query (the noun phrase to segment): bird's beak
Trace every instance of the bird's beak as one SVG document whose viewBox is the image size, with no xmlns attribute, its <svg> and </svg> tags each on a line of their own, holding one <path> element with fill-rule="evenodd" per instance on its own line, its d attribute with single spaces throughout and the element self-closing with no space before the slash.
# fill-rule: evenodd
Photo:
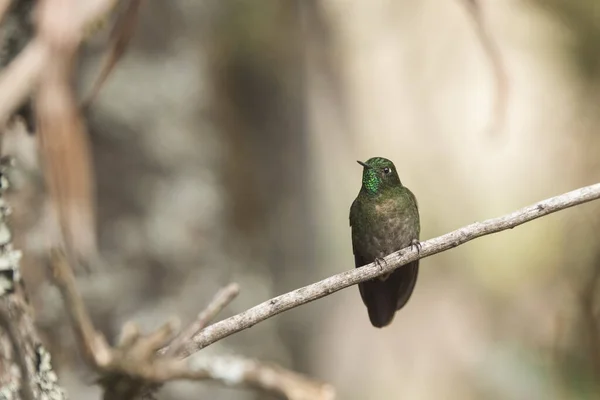
<svg viewBox="0 0 600 400">
<path fill-rule="evenodd" d="M 357 163 L 358 163 L 364 167 L 368 169 L 371 169 L 372 167 L 361 161 L 357 161 Z"/>
</svg>

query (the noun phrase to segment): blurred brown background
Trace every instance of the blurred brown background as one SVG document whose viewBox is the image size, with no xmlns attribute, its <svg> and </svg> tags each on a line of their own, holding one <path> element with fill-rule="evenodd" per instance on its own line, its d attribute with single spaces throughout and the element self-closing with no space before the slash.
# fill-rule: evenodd
<svg viewBox="0 0 600 400">
<path fill-rule="evenodd" d="M 359 188 L 361 169 L 354 161 L 382 155 L 395 161 L 404 183 L 416 193 L 420 203 L 423 240 L 472 222 L 497 216 L 542 199 L 599 181 L 600 3 L 596 0 L 480 0 L 485 26 L 498 47 L 508 80 L 506 115 L 499 129 L 490 131 L 496 93 L 493 71 L 463 0 L 382 1 L 144 1 L 133 42 L 88 114 L 98 182 L 99 234 L 104 267 L 79 281 L 97 325 L 113 339 L 125 320 L 133 319 L 149 330 L 175 314 L 189 322 L 221 285 L 237 280 L 243 293 L 221 316 L 234 314 L 276 295 L 353 267 L 348 209 Z M 274 362 L 335 384 L 340 399 L 598 399 L 600 364 L 600 335 L 596 281 L 600 279 L 599 204 L 587 204 L 424 260 L 414 296 L 388 329 L 373 329 L 355 286 L 274 318 L 207 348 L 205 352 L 234 352 Z M 60 379 L 73 399 L 98 399 L 89 371 L 82 370 L 58 295 L 44 280 L 40 259 L 45 250 L 45 203 L 33 139 L 22 134 L 7 138 L 6 151 L 17 156 L 22 167 L 15 180 L 13 224 L 25 256 L 25 276 L 36 307 L 38 322 L 59 366 Z M 171 383 L 160 393 L 161 399 L 263 399 L 266 395 L 201 383 Z M 81 68 L 81 91 L 86 94 L 98 71 L 106 44 L 101 38 L 87 44 Z"/>
</svg>

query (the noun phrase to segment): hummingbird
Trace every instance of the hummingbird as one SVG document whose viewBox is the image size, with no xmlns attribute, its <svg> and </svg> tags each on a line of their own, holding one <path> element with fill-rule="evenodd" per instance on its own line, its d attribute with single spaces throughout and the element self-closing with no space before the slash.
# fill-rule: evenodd
<svg viewBox="0 0 600 400">
<path fill-rule="evenodd" d="M 353 250 L 356 268 L 375 262 L 381 266 L 384 256 L 409 246 L 419 249 L 420 221 L 417 200 L 413 193 L 402 184 L 393 162 L 385 158 L 375 157 L 365 162 L 357 161 L 363 168 L 361 189 L 351 206 L 349 215 Z M 408 301 L 414 289 L 419 269 L 419 259 L 397 269 L 390 273 L 359 284 L 361 298 L 367 309 L 370 321 L 374 327 L 381 328 L 391 324 L 397 310 L 401 309 Z"/>
</svg>

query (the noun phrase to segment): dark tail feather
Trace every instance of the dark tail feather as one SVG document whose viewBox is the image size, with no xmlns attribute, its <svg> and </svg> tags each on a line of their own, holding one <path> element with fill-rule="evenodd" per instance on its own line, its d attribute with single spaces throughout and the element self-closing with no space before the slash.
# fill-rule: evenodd
<svg viewBox="0 0 600 400">
<path fill-rule="evenodd" d="M 395 316 L 395 312 L 405 306 L 411 296 L 417 280 L 419 262 L 415 261 L 394 271 L 387 279 L 383 281 L 378 278 L 359 284 L 359 288 L 364 304 L 366 305 L 371 323 L 375 327 L 381 328 L 390 324 Z"/>
<path fill-rule="evenodd" d="M 419 261 L 417 261 L 410 263 L 407 265 L 400 268 L 399 271 L 405 273 L 399 279 L 400 283 L 399 288 L 397 292 L 397 301 L 396 310 L 399 310 L 404 307 L 410 298 L 413 292 L 417 280 L 419 268 Z"/>
</svg>

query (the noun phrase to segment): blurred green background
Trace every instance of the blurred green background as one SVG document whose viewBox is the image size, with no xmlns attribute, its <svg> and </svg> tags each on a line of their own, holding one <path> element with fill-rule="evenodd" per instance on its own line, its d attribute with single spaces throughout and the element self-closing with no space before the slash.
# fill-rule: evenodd
<svg viewBox="0 0 600 400">
<path fill-rule="evenodd" d="M 470 16 L 460 0 L 343 1 L 277 0 L 173 1 L 144 2 L 133 42 L 88 114 L 98 182 L 100 244 L 106 268 L 91 276 L 81 276 L 80 284 L 98 326 L 113 339 L 126 320 L 135 320 L 148 330 L 176 315 L 189 322 L 222 284 L 239 281 L 243 293 L 221 316 L 239 312 L 269 298 L 353 267 L 348 211 L 360 185 L 361 168 L 354 161 L 381 155 L 394 161 L 405 184 L 418 196 L 424 240 L 470 223 L 503 214 L 542 199 L 597 182 L 600 175 L 600 2 L 596 0 L 481 1 L 485 26 L 499 49 L 507 78 L 507 110 L 501 129 L 489 132 L 496 92 L 493 73 Z M 372 328 L 356 286 L 280 315 L 207 348 L 204 352 L 237 353 L 273 362 L 335 384 L 340 399 L 597 399 L 600 388 L 600 336 L 598 291 L 600 276 L 600 205 L 592 202 L 423 260 L 419 282 L 409 303 L 386 330 Z M 19 180 L 15 221 L 39 324 L 59 365 L 60 379 L 74 399 L 97 399 L 98 391 L 74 350 L 73 338 L 56 292 L 40 277 L 40 260 L 44 253 L 44 198 L 36 173 Z M 160 399 L 264 399 L 264 394 L 203 383 L 174 383 L 161 390 Z M 97 74 L 105 44 L 100 38 L 87 45 L 81 65 L 80 85 L 84 93 Z M 19 135 L 5 145 L 31 171 L 35 171 L 33 139 Z"/>
</svg>

